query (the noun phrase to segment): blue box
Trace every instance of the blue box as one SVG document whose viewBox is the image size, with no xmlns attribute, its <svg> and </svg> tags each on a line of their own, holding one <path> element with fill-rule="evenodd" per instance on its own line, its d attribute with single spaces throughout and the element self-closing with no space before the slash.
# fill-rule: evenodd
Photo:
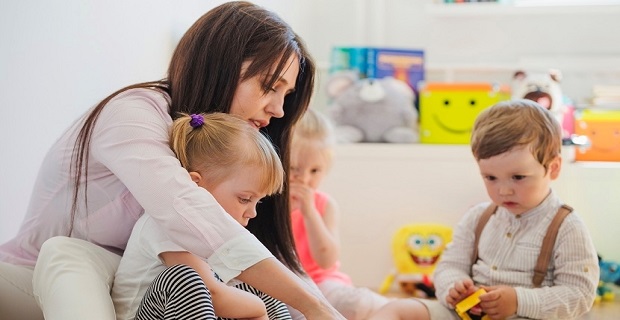
<svg viewBox="0 0 620 320">
<path fill-rule="evenodd" d="M 414 49 L 390 48 L 369 47 L 367 51 L 367 77 L 379 79 L 390 76 L 408 83 L 415 93 L 416 98 L 415 105 L 419 110 L 419 94 L 420 84 L 425 78 L 424 59 L 424 50 Z"/>
</svg>

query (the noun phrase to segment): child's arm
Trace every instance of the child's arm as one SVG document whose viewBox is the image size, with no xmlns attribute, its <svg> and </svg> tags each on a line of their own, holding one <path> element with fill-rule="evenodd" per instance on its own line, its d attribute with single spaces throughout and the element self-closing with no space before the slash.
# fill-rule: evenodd
<svg viewBox="0 0 620 320">
<path fill-rule="evenodd" d="M 312 256 L 317 264 L 323 268 L 328 268 L 334 265 L 338 261 L 339 257 L 340 246 L 338 230 L 339 218 L 339 208 L 333 199 L 328 198 L 322 217 L 319 213 L 315 206 L 314 191 L 310 188 L 292 181 L 290 185 L 290 191 L 291 197 L 300 202 L 300 209 L 303 216 L 307 233 L 308 241 Z"/>
<path fill-rule="evenodd" d="M 260 298 L 252 294 L 227 285 L 217 280 L 208 264 L 203 260 L 196 256 L 188 252 L 164 252 L 159 255 L 167 267 L 179 264 L 186 265 L 193 268 L 202 278 L 211 293 L 215 312 L 218 317 L 229 318 L 268 319 L 265 306 Z"/>
<path fill-rule="evenodd" d="M 433 274 L 433 280 L 436 290 L 437 299 L 443 304 L 451 308 L 462 299 L 463 293 L 467 296 L 477 290 L 475 286 L 472 288 L 468 286 L 463 290 L 456 288 L 459 284 L 468 283 L 474 284 L 471 277 L 472 257 L 475 239 L 474 233 L 479 217 L 489 204 L 484 203 L 470 208 L 463 217 L 457 224 L 454 229 L 451 243 L 446 248 L 442 254 L 437 266 Z"/>
</svg>

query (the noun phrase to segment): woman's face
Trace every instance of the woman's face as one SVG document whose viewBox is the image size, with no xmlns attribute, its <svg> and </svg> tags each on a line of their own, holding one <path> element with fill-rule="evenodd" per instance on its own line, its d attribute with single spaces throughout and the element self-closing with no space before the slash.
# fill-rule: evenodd
<svg viewBox="0 0 620 320">
<path fill-rule="evenodd" d="M 283 108 L 285 96 L 295 90 L 296 81 L 300 67 L 298 58 L 294 55 L 288 59 L 286 68 L 272 88 L 263 88 L 260 74 L 240 82 L 235 92 L 229 113 L 246 119 L 251 125 L 259 129 L 268 125 L 272 117 L 279 118 L 284 117 L 284 110 Z M 243 74 L 249 65 L 249 61 L 243 62 L 241 73 Z"/>
</svg>

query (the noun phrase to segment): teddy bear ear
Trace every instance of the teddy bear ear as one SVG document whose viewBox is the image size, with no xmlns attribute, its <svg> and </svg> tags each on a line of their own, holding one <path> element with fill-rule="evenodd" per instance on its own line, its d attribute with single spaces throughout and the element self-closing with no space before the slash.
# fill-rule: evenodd
<svg viewBox="0 0 620 320">
<path fill-rule="evenodd" d="M 333 98 L 341 94 L 345 90 L 352 86 L 355 82 L 359 80 L 359 77 L 356 72 L 352 71 L 342 71 L 332 74 L 327 82 L 326 86 L 326 90 L 329 97 Z"/>
<path fill-rule="evenodd" d="M 521 70 L 518 70 L 514 73 L 513 78 L 515 80 L 522 80 L 526 78 L 526 74 L 525 71 Z"/>
<path fill-rule="evenodd" d="M 549 72 L 549 74 L 552 80 L 559 83 L 561 81 L 562 75 L 560 70 L 556 69 L 550 69 Z"/>
</svg>

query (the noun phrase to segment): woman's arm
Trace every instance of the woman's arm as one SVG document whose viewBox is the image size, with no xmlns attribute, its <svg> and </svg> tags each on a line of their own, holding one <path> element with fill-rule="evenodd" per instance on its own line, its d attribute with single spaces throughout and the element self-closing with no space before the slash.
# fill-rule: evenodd
<svg viewBox="0 0 620 320">
<path fill-rule="evenodd" d="M 102 111 L 94 129 L 91 144 L 91 156 L 94 160 L 88 164 L 93 170 L 105 167 L 115 176 L 137 201 L 140 205 L 157 223 L 173 242 L 200 257 L 209 257 L 209 265 L 226 283 L 248 267 L 272 255 L 254 236 L 228 215 L 212 196 L 204 189 L 197 186 L 190 178 L 173 153 L 168 145 L 168 130 L 173 121 L 168 113 L 168 105 L 164 95 L 153 90 L 141 89 L 124 92 L 111 101 Z M 239 255 L 229 255 L 228 253 L 242 252 L 243 259 L 238 259 Z M 111 225 L 119 222 L 111 219 L 105 222 Z"/>
<path fill-rule="evenodd" d="M 110 102 L 103 110 L 93 132 L 91 156 L 112 172 L 127 188 L 144 209 L 176 244 L 201 257 L 209 257 L 209 266 L 226 282 L 237 276 L 244 270 L 241 280 L 299 310 L 310 320 L 343 319 L 328 303 L 318 290 L 314 289 L 280 263 L 252 234 L 231 218 L 208 192 L 194 183 L 174 155 L 168 145 L 168 130 L 173 121 L 168 114 L 168 106 L 163 94 L 150 90 L 130 90 Z M 116 221 L 107 221 L 112 225 Z"/>
<path fill-rule="evenodd" d="M 159 255 L 167 267 L 180 264 L 186 265 L 194 269 L 202 278 L 211 293 L 215 312 L 218 317 L 231 318 L 268 319 L 265 306 L 260 298 L 252 294 L 227 285 L 217 280 L 208 264 L 198 257 L 188 252 L 164 252 Z"/>
<path fill-rule="evenodd" d="M 243 271 L 237 278 L 242 281 L 267 294 L 279 300 L 303 313 L 307 320 L 318 320 L 345 319 L 323 296 L 316 286 L 311 285 L 295 274 L 287 268 L 275 258 L 267 258 Z"/>
</svg>

